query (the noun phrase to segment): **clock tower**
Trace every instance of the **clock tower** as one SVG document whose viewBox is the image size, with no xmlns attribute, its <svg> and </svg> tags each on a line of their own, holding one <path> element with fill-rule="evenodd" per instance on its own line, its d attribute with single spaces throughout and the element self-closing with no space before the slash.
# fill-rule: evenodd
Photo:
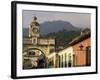
<svg viewBox="0 0 100 80">
<path fill-rule="evenodd" d="M 32 43 L 35 44 L 37 44 L 37 40 L 39 36 L 40 38 L 39 29 L 40 24 L 37 22 L 37 18 L 38 17 L 34 16 L 32 21 L 29 26 L 29 37 L 33 38 L 32 39 Z"/>
<path fill-rule="evenodd" d="M 28 38 L 27 36 L 25 37 L 24 35 L 23 40 L 23 69 L 31 69 L 44 68 L 48 67 L 48 60 L 47 60 L 50 53 L 54 52 L 55 50 L 55 38 L 48 36 L 44 36 L 46 35 L 42 36 L 40 34 L 40 25 L 37 20 L 37 18 L 35 15 L 32 19 L 31 23 L 29 25 Z"/>
</svg>

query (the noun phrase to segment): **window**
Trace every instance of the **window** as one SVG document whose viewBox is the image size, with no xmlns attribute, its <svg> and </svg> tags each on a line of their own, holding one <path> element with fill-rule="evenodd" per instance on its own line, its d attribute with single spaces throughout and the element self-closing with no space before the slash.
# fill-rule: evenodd
<svg viewBox="0 0 100 80">
<path fill-rule="evenodd" d="M 73 54 L 73 66 L 75 66 L 76 58 L 75 59 L 75 54 Z"/>
<path fill-rule="evenodd" d="M 55 66 L 56 68 L 59 67 L 59 55 L 57 54 L 54 56 L 56 57 L 55 62 Z"/>
<path fill-rule="evenodd" d="M 87 48 L 86 46 L 86 66 L 90 66 L 91 64 L 91 50 L 89 45 Z"/>
<path fill-rule="evenodd" d="M 32 55 L 35 55 L 35 52 L 33 50 Z"/>
<path fill-rule="evenodd" d="M 51 68 L 55 65 L 53 63 L 53 59 L 52 57 L 49 61 L 49 63 L 48 67 Z"/>
<path fill-rule="evenodd" d="M 60 55 L 59 57 L 59 68 L 60 66 Z"/>
<path fill-rule="evenodd" d="M 35 37 L 33 40 L 33 43 L 37 42 L 36 41 Z"/>
<path fill-rule="evenodd" d="M 31 55 L 31 52 L 28 52 L 28 55 Z"/>
<path fill-rule="evenodd" d="M 70 53 L 68 56 L 68 67 L 71 67 L 72 66 L 71 55 Z"/>
<path fill-rule="evenodd" d="M 67 60 L 67 54 L 65 52 L 65 67 L 67 67 L 67 63 L 66 58 Z"/>
<path fill-rule="evenodd" d="M 35 52 L 34 51 L 30 51 L 29 50 L 28 55 L 35 55 Z"/>
<path fill-rule="evenodd" d="M 63 54 L 62 57 L 62 61 L 61 59 L 62 63 L 61 61 L 62 66 L 60 67 L 63 67 Z"/>
<path fill-rule="evenodd" d="M 33 44 L 37 44 L 37 38 L 33 38 L 32 41 Z"/>
</svg>

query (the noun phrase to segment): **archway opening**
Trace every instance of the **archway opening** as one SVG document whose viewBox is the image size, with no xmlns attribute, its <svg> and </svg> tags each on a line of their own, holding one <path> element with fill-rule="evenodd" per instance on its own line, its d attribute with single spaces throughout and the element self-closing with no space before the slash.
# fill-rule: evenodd
<svg viewBox="0 0 100 80">
<path fill-rule="evenodd" d="M 23 56 L 23 69 L 37 69 L 46 68 L 47 66 L 47 62 L 45 54 L 43 53 L 44 52 L 39 49 L 35 48 L 30 48 L 24 51 L 25 54 Z"/>
</svg>

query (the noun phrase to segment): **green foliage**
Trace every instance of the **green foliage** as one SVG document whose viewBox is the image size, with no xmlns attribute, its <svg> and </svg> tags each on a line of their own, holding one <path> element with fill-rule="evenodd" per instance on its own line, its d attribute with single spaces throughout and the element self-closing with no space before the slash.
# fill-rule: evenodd
<svg viewBox="0 0 100 80">
<path fill-rule="evenodd" d="M 68 31 L 64 29 L 60 30 L 60 31 L 47 34 L 46 36 L 55 37 L 56 41 L 56 46 L 63 46 L 68 44 L 71 40 L 80 35 L 80 30 L 76 31 Z"/>
</svg>

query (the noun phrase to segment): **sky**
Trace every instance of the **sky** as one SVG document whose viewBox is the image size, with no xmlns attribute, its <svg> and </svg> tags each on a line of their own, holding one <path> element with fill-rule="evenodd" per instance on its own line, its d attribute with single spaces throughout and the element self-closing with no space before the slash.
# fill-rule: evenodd
<svg viewBox="0 0 100 80">
<path fill-rule="evenodd" d="M 47 11 L 41 11 L 27 10 L 23 10 L 22 22 L 24 23 L 22 23 L 24 28 L 28 28 L 30 23 L 31 23 L 32 19 L 32 17 L 36 16 L 37 17 L 37 21 L 40 23 L 46 22 L 49 21 L 55 21 L 60 20 L 70 22 L 73 26 L 81 28 L 90 28 L 91 24 L 90 26 L 91 21 L 90 23 L 91 19 L 91 14 L 87 13 L 77 13 L 65 12 L 61 12 Z"/>
</svg>

